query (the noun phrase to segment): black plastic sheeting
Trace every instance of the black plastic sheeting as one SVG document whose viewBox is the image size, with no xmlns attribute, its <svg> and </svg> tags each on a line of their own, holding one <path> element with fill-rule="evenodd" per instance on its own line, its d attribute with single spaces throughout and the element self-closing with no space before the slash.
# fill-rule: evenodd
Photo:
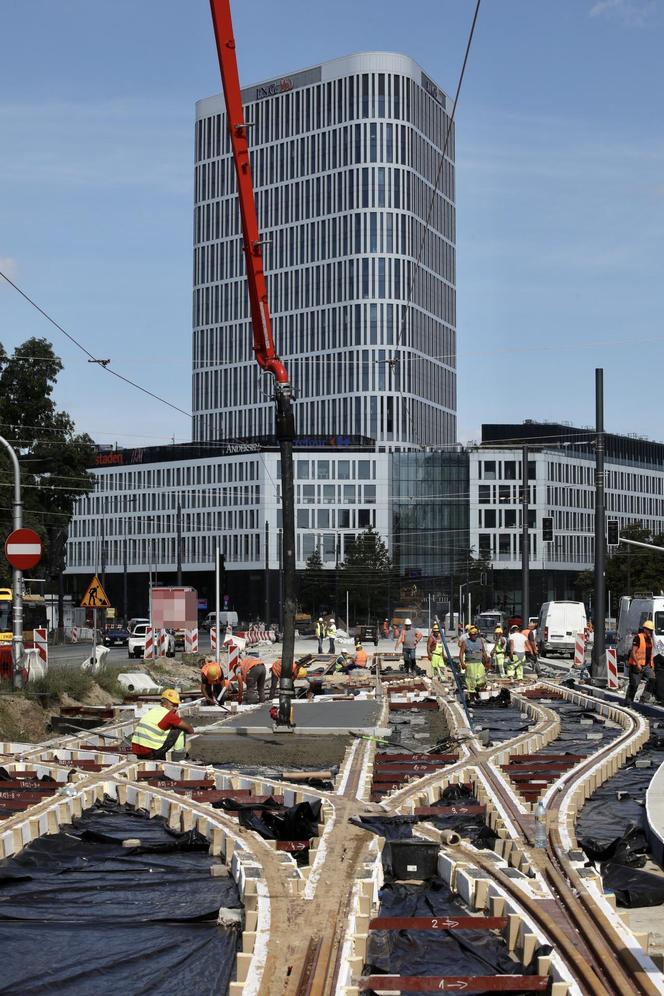
<svg viewBox="0 0 664 996">
<path fill-rule="evenodd" d="M 664 877 L 644 870 L 649 854 L 649 843 L 646 835 L 645 794 L 651 780 L 660 764 L 664 762 L 664 729 L 654 728 L 649 742 L 635 758 L 595 791 L 583 808 L 577 820 L 577 839 L 591 862 L 599 866 L 605 887 L 615 893 L 618 905 L 625 908 L 660 905 L 664 902 Z M 645 768 L 634 766 L 637 760 L 650 760 L 652 766 Z"/>
<path fill-rule="evenodd" d="M 501 692 L 507 692 L 507 696 L 500 696 L 474 702 L 470 710 L 473 728 L 476 735 L 481 736 L 482 732 L 486 731 L 488 742 L 497 743 L 510 739 L 529 729 L 534 724 L 534 720 L 522 713 L 519 707 L 511 705 L 508 691 L 504 688 Z"/>
<path fill-rule="evenodd" d="M 500 936 L 487 931 L 450 929 L 425 931 L 370 931 L 363 974 L 394 974 L 406 976 L 452 976 L 518 974 L 536 974 L 537 957 L 533 959 L 529 969 L 522 968 L 510 958 L 506 943 Z M 440 881 L 432 881 L 423 886 L 399 884 L 385 885 L 380 892 L 380 916 L 400 917 L 423 916 L 460 916 L 469 914 L 454 898 L 445 884 Z M 539 949 L 538 954 L 549 953 L 548 949 Z"/>
<path fill-rule="evenodd" d="M 545 701 L 537 700 L 544 706 L 559 714 L 561 721 L 560 735 L 553 741 L 538 752 L 543 755 L 569 753 L 586 756 L 591 755 L 622 734 L 622 729 L 614 726 L 607 726 L 604 718 L 593 712 L 572 703 L 555 700 L 549 704 Z M 579 725 L 582 719 L 592 719 L 592 725 Z M 587 733 L 602 735 L 597 739 L 588 739 Z"/>
<path fill-rule="evenodd" d="M 264 839 L 282 841 L 308 841 L 317 834 L 322 801 L 318 800 L 312 803 L 306 802 L 290 807 L 284 807 L 271 798 L 260 804 L 239 802 L 231 799 L 221 799 L 212 806 L 233 812 L 238 816 L 240 825 L 255 831 Z"/>
<path fill-rule="evenodd" d="M 211 878 L 207 840 L 194 831 L 183 834 L 172 832 L 163 820 L 107 801 L 94 807 L 60 833 L 35 840 L 15 857 L 0 862 L 0 941 L 3 957 L 0 991 L 4 996 L 30 996 L 41 993 L 86 996 L 96 992 L 129 996 L 170 996 L 187 991 L 206 996 L 225 992 L 233 976 L 238 938 L 237 931 L 220 929 L 216 923 L 220 907 L 240 908 L 240 901 L 233 878 Z M 139 838 L 140 847 L 122 848 L 123 839 Z"/>
<path fill-rule="evenodd" d="M 383 837 L 387 840 L 403 840 L 413 838 L 413 829 L 420 822 L 430 823 L 442 830 L 453 830 L 479 848 L 493 849 L 493 842 L 497 836 L 485 822 L 482 814 L 466 814 L 458 812 L 442 816 L 365 816 L 350 819 L 351 823 Z M 443 791 L 440 801 L 434 803 L 435 806 L 448 807 L 453 806 L 459 810 L 479 803 L 470 790 L 462 785 L 452 785 Z"/>
</svg>

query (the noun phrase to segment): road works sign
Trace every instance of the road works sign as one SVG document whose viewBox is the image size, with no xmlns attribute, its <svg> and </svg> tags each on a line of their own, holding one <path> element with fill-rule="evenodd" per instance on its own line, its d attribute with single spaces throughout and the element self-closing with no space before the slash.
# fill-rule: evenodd
<svg viewBox="0 0 664 996">
<path fill-rule="evenodd" d="M 110 608 L 110 602 L 98 577 L 95 575 L 89 584 L 87 589 L 81 601 L 81 607 L 92 608 Z"/>
<path fill-rule="evenodd" d="M 40 538 L 37 533 L 30 529 L 22 528 L 13 531 L 7 538 L 5 545 L 5 556 L 12 567 L 19 570 L 24 570 L 32 568 L 40 561 L 42 553 L 42 546 Z"/>
</svg>

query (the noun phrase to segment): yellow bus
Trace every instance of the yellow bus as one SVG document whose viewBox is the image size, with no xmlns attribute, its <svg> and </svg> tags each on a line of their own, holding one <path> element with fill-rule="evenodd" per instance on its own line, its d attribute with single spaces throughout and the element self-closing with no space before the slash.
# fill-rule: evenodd
<svg viewBox="0 0 664 996">
<path fill-rule="evenodd" d="M 23 617 L 24 641 L 33 642 L 33 629 L 47 627 L 46 601 L 42 595 L 23 594 Z M 11 643 L 13 632 L 13 596 L 10 588 L 0 588 L 0 643 Z"/>
</svg>

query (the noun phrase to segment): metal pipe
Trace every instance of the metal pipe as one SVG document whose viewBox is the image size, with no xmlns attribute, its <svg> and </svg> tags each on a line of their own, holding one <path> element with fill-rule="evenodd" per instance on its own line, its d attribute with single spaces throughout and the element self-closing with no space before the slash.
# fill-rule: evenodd
<svg viewBox="0 0 664 996">
<path fill-rule="evenodd" d="M 265 526 L 265 559 L 264 582 L 264 607 L 265 625 L 269 630 L 270 620 L 270 589 L 269 566 L 269 523 L 266 519 Z"/>
<path fill-rule="evenodd" d="M 605 569 L 606 547 L 605 524 L 604 420 L 603 369 L 597 368 L 595 372 L 596 428 L 595 504 L 595 553 L 594 576 L 594 636 L 591 673 L 593 684 L 606 685 L 605 645 L 606 588 Z"/>
<path fill-rule="evenodd" d="M 13 668 L 13 689 L 18 690 L 23 687 L 22 666 L 24 654 L 23 629 L 23 575 L 20 569 L 12 568 L 13 616 L 12 654 Z M 13 530 L 22 528 L 22 513 L 23 509 L 21 492 L 20 468 L 17 454 L 12 446 L 5 438 L 0 436 L 0 442 L 7 449 L 12 463 L 14 476 L 13 520 Z"/>
<path fill-rule="evenodd" d="M 216 641 L 216 659 L 218 660 L 221 652 L 220 633 L 220 549 L 218 540 L 216 545 L 215 564 L 215 619 Z"/>
<path fill-rule="evenodd" d="M 176 555 L 177 561 L 176 565 L 177 575 L 177 585 L 182 587 L 182 521 L 182 509 L 179 495 L 178 498 L 176 512 Z"/>
</svg>

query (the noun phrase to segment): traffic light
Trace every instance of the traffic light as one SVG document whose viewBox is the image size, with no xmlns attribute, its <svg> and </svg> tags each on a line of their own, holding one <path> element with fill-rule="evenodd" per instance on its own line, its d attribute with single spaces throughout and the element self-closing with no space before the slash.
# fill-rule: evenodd
<svg viewBox="0 0 664 996">
<path fill-rule="evenodd" d="M 553 542 L 553 517 L 543 517 L 542 522 L 542 538 L 544 542 Z"/>
<path fill-rule="evenodd" d="M 480 577 L 480 583 L 483 587 L 487 585 L 487 573 L 485 572 L 481 572 Z"/>
<path fill-rule="evenodd" d="M 607 542 L 609 546 L 618 546 L 620 538 L 619 521 L 615 519 L 609 519 L 607 522 Z"/>
</svg>

